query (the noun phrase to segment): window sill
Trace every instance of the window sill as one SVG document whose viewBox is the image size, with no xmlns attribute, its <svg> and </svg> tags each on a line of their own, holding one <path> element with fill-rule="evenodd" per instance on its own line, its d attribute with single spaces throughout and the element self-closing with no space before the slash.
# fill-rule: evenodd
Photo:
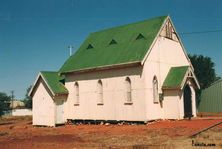
<svg viewBox="0 0 222 149">
<path fill-rule="evenodd" d="M 79 103 L 75 103 L 74 106 L 79 106 Z"/>
<path fill-rule="evenodd" d="M 97 105 L 104 105 L 104 103 L 97 103 Z"/>
<path fill-rule="evenodd" d="M 134 103 L 132 102 L 125 102 L 124 105 L 132 105 Z"/>
</svg>

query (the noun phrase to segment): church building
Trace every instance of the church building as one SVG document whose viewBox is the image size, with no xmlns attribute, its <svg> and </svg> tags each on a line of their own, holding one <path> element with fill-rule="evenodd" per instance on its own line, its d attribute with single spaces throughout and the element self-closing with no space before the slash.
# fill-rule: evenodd
<svg viewBox="0 0 222 149">
<path fill-rule="evenodd" d="M 196 117 L 196 102 L 195 89 L 200 88 L 194 73 L 194 69 L 183 45 L 169 16 L 162 16 L 139 22 L 98 31 L 90 34 L 75 53 L 67 59 L 67 61 L 61 66 L 60 70 L 54 72 L 44 71 L 39 73 L 29 94 L 32 98 L 33 102 L 33 125 L 40 125 L 53 126 L 64 123 L 68 120 L 83 120 L 106 121 L 136 121 L 145 122 L 157 119 L 182 119 L 188 117 Z"/>
</svg>

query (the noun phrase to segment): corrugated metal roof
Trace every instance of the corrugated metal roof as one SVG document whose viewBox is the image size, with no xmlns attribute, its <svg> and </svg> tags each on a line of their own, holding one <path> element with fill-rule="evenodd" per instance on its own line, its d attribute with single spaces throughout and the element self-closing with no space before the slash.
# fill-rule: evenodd
<svg viewBox="0 0 222 149">
<path fill-rule="evenodd" d="M 219 80 L 214 83 L 209 87 L 203 90 L 201 94 L 201 99 L 198 109 L 199 112 L 222 112 L 222 80 Z"/>
<path fill-rule="evenodd" d="M 188 70 L 189 66 L 182 66 L 178 67 L 172 67 L 168 73 L 166 79 L 164 81 L 162 88 L 165 89 L 177 88 L 181 88 L 182 83 L 184 79 L 185 75 Z"/>
<path fill-rule="evenodd" d="M 58 75 L 58 72 L 42 71 L 40 72 L 47 84 L 54 94 L 67 94 L 68 92 L 68 91 L 62 83 L 62 82 L 64 79 L 64 77 Z"/>
<path fill-rule="evenodd" d="M 82 70 L 93 69 L 99 67 L 103 67 L 115 65 L 119 65 L 129 63 L 138 62 L 142 61 L 149 48 L 153 42 L 159 31 L 167 16 L 159 17 L 147 20 L 126 25 L 112 28 L 104 30 L 97 32 L 91 33 L 88 37 L 80 47 L 77 52 L 68 59 L 61 68 L 59 72 L 63 73 Z M 115 44 L 109 44 L 114 42 L 115 40 Z"/>
</svg>

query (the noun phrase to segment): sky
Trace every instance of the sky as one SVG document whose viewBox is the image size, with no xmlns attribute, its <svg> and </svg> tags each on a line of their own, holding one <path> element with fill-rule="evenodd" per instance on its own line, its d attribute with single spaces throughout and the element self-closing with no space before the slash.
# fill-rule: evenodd
<svg viewBox="0 0 222 149">
<path fill-rule="evenodd" d="M 8 95 L 13 89 L 15 98 L 22 99 L 25 97 L 26 89 L 33 84 L 39 72 L 44 70 L 53 71 L 58 71 L 69 56 L 69 45 L 73 46 L 73 53 L 77 50 L 89 33 L 116 26 L 130 23 L 164 15 L 170 15 L 173 22 L 187 52 L 191 54 L 200 54 L 211 57 L 215 65 L 216 73 L 220 76 L 222 76 L 222 15 L 221 9 L 222 7 L 222 0 L 18 0 L 0 0 L 0 92 L 6 92 Z M 216 31 L 199 34 L 195 34 L 195 32 L 204 32 L 206 31 Z M 181 34 L 183 33 L 193 33 L 191 34 Z"/>
</svg>

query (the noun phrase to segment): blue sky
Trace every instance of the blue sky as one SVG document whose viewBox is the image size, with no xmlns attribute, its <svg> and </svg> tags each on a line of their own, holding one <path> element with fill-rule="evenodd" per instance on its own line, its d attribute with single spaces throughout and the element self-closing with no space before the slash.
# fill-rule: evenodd
<svg viewBox="0 0 222 149">
<path fill-rule="evenodd" d="M 222 15 L 221 11 L 222 5 L 222 0 L 154 0 L 66 0 L 0 0 L 0 90 L 9 94 L 11 90 L 15 90 L 15 98 L 24 98 L 26 88 L 34 82 L 39 71 L 44 70 L 49 70 L 53 71 L 58 70 L 69 56 L 68 45 L 73 45 L 75 50 L 77 49 L 90 32 L 98 31 L 102 29 L 134 22 L 158 16 L 166 15 L 170 15 L 178 33 L 214 30 L 222 30 Z M 202 54 L 211 57 L 216 65 L 216 73 L 222 77 L 222 32 L 213 32 L 215 33 L 197 34 L 181 35 L 183 43 L 188 53 L 193 54 Z"/>
</svg>

